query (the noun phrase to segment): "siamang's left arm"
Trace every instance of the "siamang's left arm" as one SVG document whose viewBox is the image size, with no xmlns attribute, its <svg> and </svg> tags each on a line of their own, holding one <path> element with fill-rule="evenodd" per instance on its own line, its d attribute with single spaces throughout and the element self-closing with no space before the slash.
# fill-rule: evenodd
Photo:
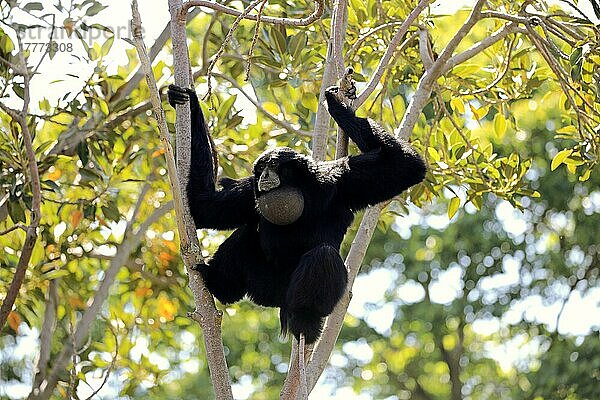
<svg viewBox="0 0 600 400">
<path fill-rule="evenodd" d="M 337 182 L 337 188 L 341 199 L 353 210 L 358 210 L 392 198 L 408 188 L 422 181 L 426 172 L 424 161 L 406 141 L 394 138 L 373 120 L 357 117 L 353 110 L 339 100 L 337 96 L 337 87 L 328 88 L 325 94 L 329 113 L 339 126 L 359 148 L 363 154 L 352 156 L 341 162 L 346 163 Z"/>
</svg>

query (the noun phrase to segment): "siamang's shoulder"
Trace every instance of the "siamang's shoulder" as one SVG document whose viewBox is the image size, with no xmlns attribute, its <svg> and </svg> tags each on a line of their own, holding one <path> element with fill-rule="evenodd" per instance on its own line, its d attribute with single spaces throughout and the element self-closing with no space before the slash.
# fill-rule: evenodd
<svg viewBox="0 0 600 400">
<path fill-rule="evenodd" d="M 348 157 L 342 158 L 330 161 L 324 161 L 316 163 L 316 175 L 318 180 L 323 183 L 329 183 L 334 184 L 344 172 L 348 170 Z"/>
</svg>

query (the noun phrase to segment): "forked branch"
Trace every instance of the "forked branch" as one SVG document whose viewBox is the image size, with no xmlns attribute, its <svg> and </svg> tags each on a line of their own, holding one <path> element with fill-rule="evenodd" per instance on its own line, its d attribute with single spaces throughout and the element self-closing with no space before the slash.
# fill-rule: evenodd
<svg viewBox="0 0 600 400">
<path fill-rule="evenodd" d="M 260 21 L 265 23 L 280 24 L 287 26 L 293 26 L 298 27 L 303 26 L 307 26 L 318 20 L 323 15 L 324 7 L 323 0 L 315 0 L 315 9 L 311 14 L 303 18 L 292 18 L 265 16 L 261 16 L 260 15 Z M 183 18 L 190 8 L 197 6 L 209 8 L 226 14 L 238 17 L 242 15 L 243 12 L 233 8 L 208 0 L 192 0 L 183 4 L 180 14 Z M 242 16 L 244 19 L 257 21 L 259 18 L 258 14 L 250 14 Z"/>
</svg>

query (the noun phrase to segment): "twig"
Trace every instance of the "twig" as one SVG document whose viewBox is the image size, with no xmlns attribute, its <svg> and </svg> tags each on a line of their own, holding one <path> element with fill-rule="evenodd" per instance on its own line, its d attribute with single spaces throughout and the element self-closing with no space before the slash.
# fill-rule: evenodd
<svg viewBox="0 0 600 400">
<path fill-rule="evenodd" d="M 346 56 L 346 60 L 350 61 L 360 47 L 361 44 L 367 39 L 374 34 L 382 30 L 396 26 L 402 25 L 403 21 L 392 21 L 375 27 L 361 36 L 352 44 L 351 48 L 347 51 Z"/>
<path fill-rule="evenodd" d="M 294 128 L 290 123 L 285 120 L 281 120 L 269 112 L 253 97 L 248 93 L 239 85 L 235 79 L 223 74 L 217 73 L 213 73 L 212 75 L 221 79 L 223 79 L 231 83 L 232 86 L 243 94 L 256 108 L 275 124 L 286 130 L 291 133 L 303 136 L 312 136 L 313 133 Z"/>
<path fill-rule="evenodd" d="M 451 57 L 445 64 L 442 69 L 442 74 L 447 72 L 459 64 L 463 63 L 504 38 L 509 35 L 517 31 L 518 24 L 514 23 L 508 23 L 503 27 L 484 39 L 462 52 Z"/>
<path fill-rule="evenodd" d="M 27 232 L 27 226 L 26 226 L 22 224 L 16 224 L 11 227 L 5 230 L 0 232 L 0 236 L 5 235 L 13 231 L 18 229 L 22 229 L 23 231 Z"/>
<path fill-rule="evenodd" d="M 277 17 L 264 16 L 260 17 L 261 20 L 266 23 L 278 24 L 297 27 L 310 25 L 321 17 L 324 11 L 323 0 L 315 0 L 315 10 L 308 16 L 300 19 Z M 180 13 L 186 14 L 191 7 L 199 6 L 209 8 L 233 16 L 239 17 L 243 12 L 214 2 L 209 0 L 191 0 L 183 4 Z M 259 17 L 256 15 L 244 15 L 242 19 L 257 20 Z"/>
<path fill-rule="evenodd" d="M 252 40 L 247 56 L 247 63 L 245 73 L 246 75 L 245 80 L 247 81 L 249 80 L 251 64 L 251 60 L 257 40 L 259 36 L 259 31 L 262 14 L 264 7 L 266 4 L 267 0 L 262 0 L 257 14 L 257 18 L 255 27 L 255 31 Z"/>
<path fill-rule="evenodd" d="M 491 83 L 482 88 L 470 91 L 463 91 L 459 93 L 466 96 L 480 94 L 488 92 L 494 88 L 506 75 L 509 70 L 512 52 L 517 38 L 516 34 L 510 42 L 507 51 L 505 58 L 503 61 L 503 67 L 501 71 Z"/>
<path fill-rule="evenodd" d="M 250 12 L 260 3 L 264 0 L 255 0 L 247 6 L 237 17 L 231 26 L 224 39 L 223 40 L 221 45 L 217 52 L 211 61 L 207 69 L 207 93 L 205 98 L 210 98 L 212 91 L 212 85 L 211 81 L 212 71 L 217 62 L 220 58 L 233 35 L 239 24 L 244 18 Z"/>
<path fill-rule="evenodd" d="M 4 103 L 0 102 L 0 109 L 1 109 L 7 113 L 13 120 L 18 121 L 21 117 L 18 111 L 7 106 Z"/>
<path fill-rule="evenodd" d="M 431 0 L 420 0 L 414 10 L 409 14 L 396 33 L 390 42 L 375 71 L 372 75 L 364 90 L 359 95 L 355 102 L 356 107 L 362 105 L 375 89 L 379 83 L 382 76 L 396 49 L 412 24 L 429 4 Z"/>
<path fill-rule="evenodd" d="M 117 334 L 111 326 L 107 324 L 115 340 L 115 352 L 110 364 L 107 369 L 103 380 L 99 387 L 92 392 L 85 400 L 92 400 L 106 384 L 111 372 L 115 367 L 118 356 L 119 343 Z"/>
</svg>

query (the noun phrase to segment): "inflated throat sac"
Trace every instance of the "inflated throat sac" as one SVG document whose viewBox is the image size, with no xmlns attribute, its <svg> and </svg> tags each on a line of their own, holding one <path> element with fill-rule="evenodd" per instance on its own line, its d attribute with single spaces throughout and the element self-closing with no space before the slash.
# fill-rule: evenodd
<svg viewBox="0 0 600 400">
<path fill-rule="evenodd" d="M 298 220 L 302 214 L 304 209 L 304 199 L 301 191 L 296 188 L 290 187 L 282 187 L 270 191 L 261 195 L 257 201 L 259 210 L 263 217 L 273 224 L 280 225 L 288 225 Z"/>
</svg>

